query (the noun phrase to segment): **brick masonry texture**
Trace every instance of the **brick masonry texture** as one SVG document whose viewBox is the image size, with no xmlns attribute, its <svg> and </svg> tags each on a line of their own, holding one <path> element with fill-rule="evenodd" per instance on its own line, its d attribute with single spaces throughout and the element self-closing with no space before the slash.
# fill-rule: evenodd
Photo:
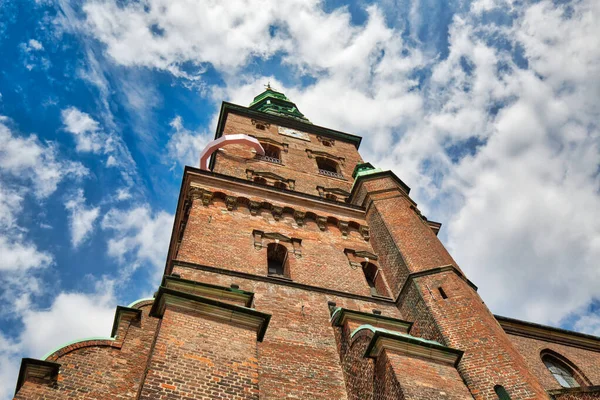
<svg viewBox="0 0 600 400">
<path fill-rule="evenodd" d="M 15 399 L 347 399 L 352 400 L 497 399 L 493 386 L 502 384 L 513 399 L 550 399 L 548 392 L 561 388 L 541 361 L 541 351 L 552 351 L 570 362 L 588 385 L 600 385 L 600 352 L 559 344 L 548 334 L 548 340 L 506 334 L 422 216 L 402 186 L 391 175 L 364 176 L 355 183 L 350 174 L 362 160 L 354 145 L 340 138 L 328 147 L 305 125 L 310 142 L 280 134 L 276 117 L 260 122 L 238 111 L 226 113 L 223 134 L 249 134 L 281 147 L 281 164 L 260 160 L 243 146 L 229 146 L 217 153 L 213 173 L 187 168 L 165 274 L 175 275 L 163 283 L 174 293 L 171 302 L 145 301 L 134 306 L 142 311 L 140 319 L 133 309 L 122 313 L 114 339 L 75 343 L 56 352 L 47 359 L 60 364 L 58 379 L 27 376 Z M 364 321 L 376 327 L 398 326 L 400 334 L 431 340 L 465 352 L 456 366 L 427 355 L 426 345 L 412 355 L 391 346 L 365 357 L 374 335 Z M 286 276 L 269 276 L 267 265 L 267 245 L 275 242 L 287 248 Z M 343 179 L 320 175 L 314 156 L 321 151 L 338 161 Z M 262 341 L 243 319 L 258 312 L 271 316 Z M 352 192 L 352 204 L 319 198 L 318 186 Z M 378 295 L 372 295 L 361 265 L 367 253 L 379 270 L 375 283 Z M 554 393 L 556 399 L 598 399 L 600 389 L 590 386 L 583 390 Z M 248 293 L 236 300 L 223 295 L 237 289 L 253 293 L 251 310 L 245 309 Z M 375 313 L 413 323 L 409 332 L 406 323 L 386 324 L 370 317 Z M 331 312 L 338 306 L 350 311 L 344 320 L 331 320 Z M 273 188 L 276 179 L 270 173 L 282 177 L 292 191 Z M 267 184 L 252 181 L 259 174 L 267 177 Z M 222 287 L 208 289 L 185 280 Z"/>
</svg>

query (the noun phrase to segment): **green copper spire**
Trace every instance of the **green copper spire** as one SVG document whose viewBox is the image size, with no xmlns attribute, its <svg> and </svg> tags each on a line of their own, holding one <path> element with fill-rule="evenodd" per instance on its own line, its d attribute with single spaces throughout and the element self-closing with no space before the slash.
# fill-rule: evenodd
<svg viewBox="0 0 600 400">
<path fill-rule="evenodd" d="M 296 119 L 304 122 L 311 123 L 297 108 L 295 104 L 291 101 L 282 93 L 275 90 L 268 84 L 265 91 L 255 97 L 249 107 L 251 109 L 275 115 L 283 116 Z"/>
</svg>

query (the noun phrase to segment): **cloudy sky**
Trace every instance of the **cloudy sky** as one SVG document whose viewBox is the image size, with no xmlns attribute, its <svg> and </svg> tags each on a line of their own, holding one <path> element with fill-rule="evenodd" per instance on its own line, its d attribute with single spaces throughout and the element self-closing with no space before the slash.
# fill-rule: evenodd
<svg viewBox="0 0 600 400">
<path fill-rule="evenodd" d="M 267 81 L 287 94 L 313 123 L 364 136 L 361 153 L 367 161 L 393 171 L 412 187 L 412 195 L 429 218 L 443 223 L 441 238 L 495 313 L 600 335 L 600 35 L 600 2 L 593 0 L 520 1 L 504 0 L 385 0 L 377 4 L 361 0 L 346 6 L 340 1 L 240 1 L 156 0 L 22 1 L 0 0 L 0 307 L 0 399 L 11 397 L 21 356 L 39 357 L 62 343 L 79 337 L 109 335 L 115 307 L 152 294 L 162 273 L 183 166 L 196 164 L 199 151 L 213 135 L 220 103 L 224 100 L 247 105 Z"/>
</svg>

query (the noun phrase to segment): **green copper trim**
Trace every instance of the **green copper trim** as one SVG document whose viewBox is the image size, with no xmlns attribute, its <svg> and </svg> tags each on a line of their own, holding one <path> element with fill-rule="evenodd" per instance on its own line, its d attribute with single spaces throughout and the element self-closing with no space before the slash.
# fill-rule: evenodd
<svg viewBox="0 0 600 400">
<path fill-rule="evenodd" d="M 276 91 L 269 86 L 265 91 L 255 97 L 249 107 L 251 109 L 269 114 L 273 114 L 296 119 L 307 123 L 311 123 L 298 109 L 296 105 L 286 97 L 283 93 Z"/>
<path fill-rule="evenodd" d="M 108 341 L 115 341 L 115 338 L 109 337 L 87 337 L 89 338 L 85 338 L 71 341 L 64 344 L 55 348 L 51 351 L 45 354 L 42 358 L 42 360 L 45 360 L 53 354 L 61 349 L 74 344 L 83 342 L 88 341 L 101 341 L 99 340 Z"/>
<path fill-rule="evenodd" d="M 353 337 L 360 331 L 366 329 L 370 330 L 374 333 L 380 332 L 389 334 L 395 336 L 401 337 L 401 338 L 415 342 L 419 342 L 423 344 L 431 345 L 439 347 L 441 349 L 447 349 L 454 350 L 444 346 L 437 341 L 429 340 L 413 336 L 409 334 L 405 334 L 400 332 L 387 329 L 383 328 L 378 328 L 373 326 L 369 324 L 364 324 L 355 329 L 351 334 L 351 337 Z"/>
<path fill-rule="evenodd" d="M 153 301 L 156 299 L 152 298 L 142 298 L 137 300 L 136 300 L 131 303 L 126 307 L 129 308 L 134 308 L 134 304 L 135 305 L 141 302 L 146 301 Z"/>
</svg>

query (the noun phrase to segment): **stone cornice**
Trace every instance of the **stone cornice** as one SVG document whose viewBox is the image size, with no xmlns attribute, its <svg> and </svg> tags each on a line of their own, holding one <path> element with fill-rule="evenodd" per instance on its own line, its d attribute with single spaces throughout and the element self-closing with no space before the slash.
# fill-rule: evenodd
<svg viewBox="0 0 600 400">
<path fill-rule="evenodd" d="M 260 281 L 280 285 L 294 287 L 303 290 L 323 293 L 338 297 L 349 298 L 363 301 L 390 305 L 395 303 L 393 299 L 377 296 L 371 297 L 315 286 L 299 283 L 292 280 L 252 274 L 215 267 L 198 264 L 178 260 L 174 260 L 168 265 L 167 274 L 170 274 L 174 266 L 200 270 L 218 274 L 232 276 L 255 281 Z"/>
<path fill-rule="evenodd" d="M 593 393 L 600 393 L 600 385 L 595 385 L 593 386 L 585 386 L 570 388 L 565 388 L 549 390 L 547 391 L 549 395 L 553 396 L 570 395 L 574 395 L 578 397 L 566 397 L 569 398 L 579 398 L 578 394 Z M 586 398 L 582 396 L 581 399 Z"/>
<path fill-rule="evenodd" d="M 424 276 L 441 273 L 447 272 L 449 271 L 454 273 L 474 290 L 476 291 L 479 289 L 475 285 L 460 272 L 454 265 L 450 265 L 443 266 L 434 268 L 409 274 L 396 298 L 395 302 L 398 303 L 400 299 L 408 288 L 411 282 L 415 279 Z"/>
<path fill-rule="evenodd" d="M 600 337 L 538 324 L 519 320 L 501 316 L 495 315 L 496 319 L 507 334 L 537 339 L 549 342 L 561 344 L 593 351 L 600 352 Z"/>
<path fill-rule="evenodd" d="M 222 299 L 226 301 L 234 301 L 243 303 L 245 307 L 251 308 L 254 296 L 254 293 L 238 289 L 231 288 L 185 279 L 170 275 L 164 275 L 162 282 L 162 286 L 170 289 L 189 292 L 201 296 Z"/>
<path fill-rule="evenodd" d="M 444 346 L 436 342 L 389 330 L 380 328 L 375 328 L 369 325 L 363 325 L 352 332 L 352 337 L 361 330 L 368 329 L 373 333 L 371 340 L 365 352 L 365 357 L 376 358 L 385 350 L 409 356 L 415 356 L 449 364 L 456 367 L 463 355 L 463 351 Z"/>
<path fill-rule="evenodd" d="M 21 363 L 15 392 L 15 396 L 27 380 L 32 378 L 44 381 L 48 384 L 52 384 L 57 382 L 59 371 L 61 364 L 54 362 L 46 361 L 30 358 L 23 358 Z"/>
<path fill-rule="evenodd" d="M 152 317 L 162 318 L 167 307 L 173 306 L 195 312 L 239 326 L 246 328 L 253 329 L 257 332 L 257 340 L 262 341 L 269 323 L 271 315 L 250 308 L 239 306 L 205 297 L 192 294 L 171 289 L 161 286 L 158 291 L 150 313 Z"/>
<path fill-rule="evenodd" d="M 387 329 L 402 331 L 408 333 L 412 327 L 413 323 L 406 321 L 378 314 L 368 313 L 347 309 L 339 307 L 334 310 L 331 317 L 331 321 L 334 326 L 342 326 L 349 320 L 363 324 L 367 324 Z"/>
<path fill-rule="evenodd" d="M 134 318 L 140 320 L 142 312 L 141 309 L 127 307 L 121 306 L 117 306 L 116 309 L 113 325 L 111 332 L 111 337 L 115 338 L 122 317 L 128 314 L 133 316 Z"/>
</svg>

